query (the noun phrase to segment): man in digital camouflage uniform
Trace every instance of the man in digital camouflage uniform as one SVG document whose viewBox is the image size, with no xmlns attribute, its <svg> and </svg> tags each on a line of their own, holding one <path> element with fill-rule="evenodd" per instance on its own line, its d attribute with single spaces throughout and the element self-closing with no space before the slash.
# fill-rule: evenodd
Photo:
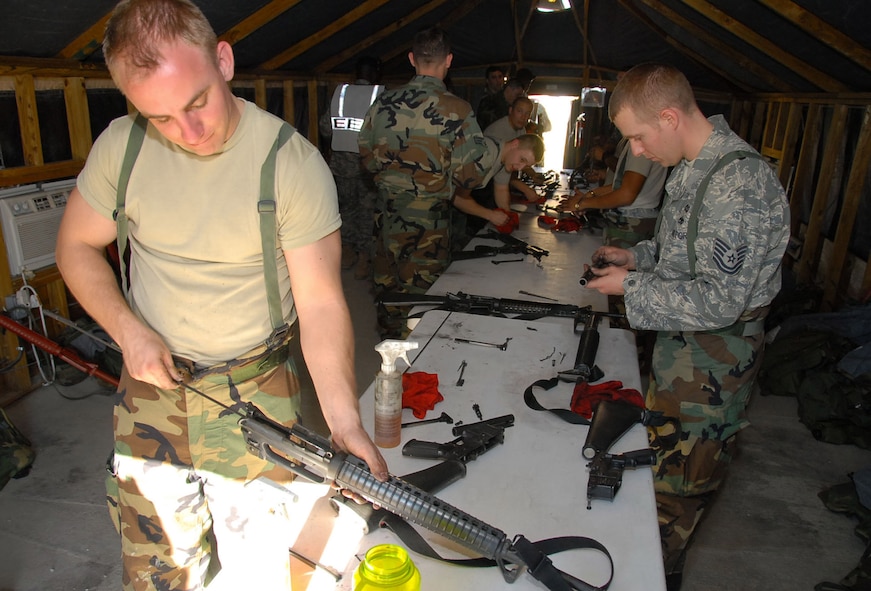
<svg viewBox="0 0 871 591">
<path fill-rule="evenodd" d="M 292 475 L 248 452 L 238 421 L 251 402 L 272 419 L 289 426 L 299 417 L 299 385 L 284 330 L 298 320 L 301 344 L 335 448 L 347 450 L 364 459 L 379 478 L 387 478 L 387 465 L 361 424 L 354 378 L 353 331 L 341 284 L 339 218 L 334 182 L 318 150 L 281 120 L 230 93 L 235 61 L 229 43 L 219 42 L 202 12 L 188 0 L 125 0 L 116 7 L 107 26 L 103 50 L 115 83 L 142 116 L 117 118 L 97 139 L 67 204 L 58 237 L 57 262 L 64 279 L 79 302 L 122 348 L 125 361 L 114 411 L 114 520 L 120 532 L 124 590 L 289 589 L 289 536 L 296 518 L 291 496 L 281 490 Z M 104 249 L 117 238 L 130 246 L 129 287 L 124 298 Z M 142 145 L 131 169 L 125 156 L 137 135 Z M 275 213 L 261 234 L 261 211 Z M 276 273 L 275 281 L 265 279 L 268 270 Z"/>
<path fill-rule="evenodd" d="M 673 67 L 646 63 L 627 71 L 610 98 L 610 116 L 635 152 L 663 165 L 675 167 L 666 184 L 666 192 L 655 237 L 627 250 L 606 246 L 595 251 L 592 261 L 610 264 L 594 271 L 599 277 L 587 285 L 605 294 L 624 295 L 628 319 L 633 328 L 659 330 L 653 353 L 652 378 L 646 401 L 648 408 L 679 419 L 679 428 L 670 425 L 648 431 L 657 457 L 654 480 L 669 589 L 678 589 L 686 547 L 698 521 L 722 481 L 736 445 L 736 434 L 748 425 L 745 410 L 762 356 L 766 311 L 780 288 L 781 262 L 789 236 L 787 200 L 774 171 L 748 144 L 730 130 L 721 114 L 706 119 L 698 108 L 687 78 Z"/>
<path fill-rule="evenodd" d="M 328 110 L 324 113 L 319 122 L 319 130 L 322 136 L 330 139 L 329 165 L 336 183 L 341 220 L 342 254 L 341 265 L 344 270 L 354 267 L 354 278 L 367 279 L 371 277 L 371 254 L 373 233 L 374 205 L 377 192 L 371 174 L 362 166 L 357 139 L 365 114 L 384 87 L 377 84 L 380 77 L 380 61 L 376 58 L 365 56 L 357 60 L 355 68 L 355 82 L 351 84 L 340 84 L 335 90 Z"/>
<path fill-rule="evenodd" d="M 468 103 L 447 91 L 444 80 L 452 60 L 447 35 L 441 29 L 431 28 L 419 32 L 415 37 L 409 59 L 417 73 L 408 84 L 382 93 L 367 113 L 358 140 L 363 164 L 375 174 L 379 195 L 375 233 L 376 243 L 373 265 L 374 281 L 378 294 L 393 291 L 418 294 L 425 293 L 449 264 L 451 245 L 451 199 L 455 188 L 472 189 L 482 185 L 497 158 L 492 143 L 485 140 Z M 397 338 L 407 334 L 403 308 L 381 307 L 378 316 L 382 335 Z M 505 222 L 506 216 L 493 221 L 498 225 Z"/>
</svg>

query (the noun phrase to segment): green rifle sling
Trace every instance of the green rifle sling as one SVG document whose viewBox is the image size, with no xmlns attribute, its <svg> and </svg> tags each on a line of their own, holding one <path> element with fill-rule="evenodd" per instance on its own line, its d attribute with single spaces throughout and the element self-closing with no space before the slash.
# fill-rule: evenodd
<svg viewBox="0 0 871 591">
<path fill-rule="evenodd" d="M 697 258 L 695 250 L 695 243 L 698 233 L 698 215 L 707 189 L 714 174 L 735 160 L 746 158 L 752 158 L 763 159 L 758 153 L 744 150 L 739 150 L 725 153 L 713 165 L 702 180 L 696 192 L 695 198 L 691 209 L 687 231 L 687 252 L 691 279 L 696 279 L 696 266 Z M 654 236 L 658 236 L 662 220 L 662 212 L 656 222 Z"/>
</svg>

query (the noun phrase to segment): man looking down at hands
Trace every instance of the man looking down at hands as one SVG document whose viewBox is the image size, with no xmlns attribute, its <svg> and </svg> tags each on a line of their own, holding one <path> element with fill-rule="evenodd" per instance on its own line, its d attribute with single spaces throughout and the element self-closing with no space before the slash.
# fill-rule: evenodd
<svg viewBox="0 0 871 591">
<path fill-rule="evenodd" d="M 761 359 L 764 337 L 764 321 L 769 305 L 780 289 L 781 262 L 789 236 L 788 207 L 783 189 L 771 168 L 748 144 L 731 131 L 721 115 L 706 118 L 699 109 L 685 75 L 668 65 L 642 64 L 629 71 L 616 86 L 610 101 L 609 116 L 630 143 L 632 151 L 673 170 L 666 183 L 664 200 L 654 237 L 626 250 L 604 245 L 592 255 L 594 277 L 586 286 L 608 295 L 624 295 L 628 321 L 633 328 L 659 331 L 653 351 L 651 381 L 646 400 L 647 408 L 679 419 L 679 432 L 670 425 L 649 430 L 651 445 L 657 455 L 654 477 L 666 572 L 671 589 L 677 588 L 688 542 L 712 496 L 721 483 L 736 445 L 736 433 L 748 425 L 745 410 Z"/>
<path fill-rule="evenodd" d="M 258 589 L 289 589 L 289 561 L 291 496 L 280 490 L 293 476 L 248 452 L 238 421 L 250 402 L 275 421 L 288 426 L 299 418 L 299 382 L 287 349 L 292 326 L 298 319 L 302 349 L 335 447 L 362 457 L 379 479 L 387 478 L 386 463 L 363 428 L 357 404 L 352 327 L 341 284 L 339 218 L 334 180 L 317 149 L 282 121 L 232 94 L 228 83 L 235 73 L 232 47 L 217 37 L 201 11 L 188 0 L 123 0 L 108 21 L 103 50 L 113 80 L 142 118 L 122 117 L 112 122 L 96 141 L 66 207 L 58 237 L 57 262 L 67 285 L 87 311 L 120 344 L 125 358 L 114 415 L 115 440 L 110 504 L 121 539 L 124 590 L 249 589 L 253 571 Z M 123 260 L 125 241 L 130 247 L 129 288 L 122 294 L 104 250 L 117 236 Z"/>
</svg>

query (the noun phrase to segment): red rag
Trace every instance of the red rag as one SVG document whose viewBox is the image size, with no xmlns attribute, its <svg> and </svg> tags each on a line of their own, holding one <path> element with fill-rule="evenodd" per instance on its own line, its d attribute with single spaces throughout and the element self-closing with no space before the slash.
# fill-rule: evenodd
<svg viewBox="0 0 871 591">
<path fill-rule="evenodd" d="M 576 232 L 580 230 L 582 226 L 581 222 L 575 218 L 566 218 L 559 220 L 553 229 L 554 231 L 563 232 Z"/>
<path fill-rule="evenodd" d="M 640 393 L 633 389 L 624 389 L 621 381 L 614 380 L 595 384 L 580 382 L 575 386 L 572 397 L 570 407 L 572 411 L 583 416 L 588 419 L 592 418 L 594 408 L 601 400 L 624 400 L 641 408 L 645 408 L 644 401 Z"/>
<path fill-rule="evenodd" d="M 550 216 L 544 215 L 538 216 L 538 225 L 543 228 L 548 229 L 553 229 L 557 224 L 556 218 Z"/>
<path fill-rule="evenodd" d="M 427 411 L 432 410 L 438 402 L 442 401 L 443 397 L 438 390 L 438 375 L 424 372 L 405 372 L 402 377 L 403 392 L 402 397 L 402 407 L 412 409 L 414 416 L 419 419 L 425 418 Z"/>
<path fill-rule="evenodd" d="M 505 223 L 496 227 L 497 231 L 503 234 L 509 234 L 519 227 L 519 214 L 512 211 L 506 211 L 500 208 L 496 208 L 500 211 L 506 214 L 508 218 Z"/>
</svg>

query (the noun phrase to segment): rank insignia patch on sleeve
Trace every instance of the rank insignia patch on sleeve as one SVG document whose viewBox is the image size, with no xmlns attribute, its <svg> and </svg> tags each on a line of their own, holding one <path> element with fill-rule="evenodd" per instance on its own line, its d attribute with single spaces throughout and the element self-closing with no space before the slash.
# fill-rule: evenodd
<svg viewBox="0 0 871 591">
<path fill-rule="evenodd" d="M 733 275 L 739 271 L 743 265 L 748 248 L 746 245 L 737 248 L 733 248 L 717 237 L 714 246 L 714 254 L 713 258 L 717 267 L 726 274 Z"/>
</svg>

